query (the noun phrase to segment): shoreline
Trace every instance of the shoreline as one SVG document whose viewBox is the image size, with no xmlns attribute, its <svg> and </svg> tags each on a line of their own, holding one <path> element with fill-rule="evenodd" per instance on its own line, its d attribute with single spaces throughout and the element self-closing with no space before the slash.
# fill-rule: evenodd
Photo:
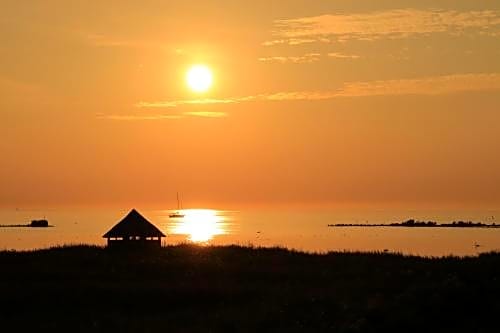
<svg viewBox="0 0 500 333">
<path fill-rule="evenodd" d="M 422 226 L 408 226 L 402 225 L 380 224 L 328 224 L 327 227 L 383 227 L 406 228 L 458 228 L 462 229 L 473 228 L 496 229 L 500 228 L 500 225 L 492 225 L 472 226 L 458 226 L 444 225 L 426 226 L 428 225 Z"/>
<path fill-rule="evenodd" d="M 394 227 L 417 228 L 490 228 L 494 229 L 496 228 L 500 228 L 500 224 L 493 223 L 489 224 L 481 222 L 465 221 L 454 221 L 450 223 L 440 223 L 433 221 L 420 221 L 412 219 L 403 222 L 370 224 L 370 223 L 363 224 L 357 223 L 346 223 L 328 224 L 327 227 Z"/>
<path fill-rule="evenodd" d="M 32 228 L 37 229 L 50 228 L 55 227 L 55 225 L 39 226 L 35 226 L 28 224 L 14 224 L 12 225 L 0 225 L 0 228 Z"/>
</svg>

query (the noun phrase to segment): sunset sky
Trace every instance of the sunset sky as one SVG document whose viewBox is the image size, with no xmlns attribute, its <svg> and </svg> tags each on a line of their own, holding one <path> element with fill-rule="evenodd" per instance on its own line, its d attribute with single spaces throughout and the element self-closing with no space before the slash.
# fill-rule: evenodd
<svg viewBox="0 0 500 333">
<path fill-rule="evenodd" d="M 494 207 L 500 207 L 500 1 L 440 0 L 387 1 L 383 0 L 193 1 L 115 1 L 61 0 L 33 1 L 3 0 L 0 16 L 0 207 L 119 206 L 137 205 L 172 208 L 178 190 L 187 206 L 231 208 L 258 206 Z M 197 63 L 210 68 L 214 82 L 207 92 L 195 92 L 186 85 L 186 72 Z"/>
</svg>

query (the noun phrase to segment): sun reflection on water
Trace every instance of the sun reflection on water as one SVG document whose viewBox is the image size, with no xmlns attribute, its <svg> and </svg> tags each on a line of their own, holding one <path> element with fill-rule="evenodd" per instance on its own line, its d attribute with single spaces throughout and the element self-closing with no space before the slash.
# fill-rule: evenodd
<svg viewBox="0 0 500 333">
<path fill-rule="evenodd" d="M 180 212 L 185 216 L 175 220 L 170 227 L 170 233 L 182 235 L 187 235 L 189 241 L 201 243 L 206 242 L 212 239 L 216 236 L 226 234 L 227 232 L 226 224 L 224 222 L 225 218 L 217 213 L 219 211 L 207 209 L 187 209 Z"/>
</svg>

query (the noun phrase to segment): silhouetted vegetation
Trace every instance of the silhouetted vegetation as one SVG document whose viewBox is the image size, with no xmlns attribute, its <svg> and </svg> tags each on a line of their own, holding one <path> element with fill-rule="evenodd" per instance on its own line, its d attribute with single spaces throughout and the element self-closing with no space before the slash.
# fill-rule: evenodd
<svg viewBox="0 0 500 333">
<path fill-rule="evenodd" d="M 0 225 L 0 227 L 11 228 L 26 227 L 39 228 L 54 227 L 51 225 L 49 225 L 49 223 L 47 220 L 43 219 L 41 220 L 32 220 L 31 223 L 27 224 L 16 224 L 4 225 Z"/>
<path fill-rule="evenodd" d="M 489 224 L 484 223 L 480 222 L 464 221 L 455 221 L 451 223 L 439 223 L 432 221 L 418 221 L 411 219 L 403 222 L 384 224 L 328 224 L 328 227 L 444 227 L 471 228 L 500 228 L 500 225 L 496 225 L 495 223 Z"/>
<path fill-rule="evenodd" d="M 264 249 L 234 246 L 222 247 L 204 247 L 181 245 L 143 253 L 109 251 L 100 247 L 78 246 L 26 252 L 0 252 L 0 290 L 1 300 L 0 323 L 3 332 L 40 331 L 85 332 L 232 332 L 236 331 L 251 332 L 277 331 L 296 332 L 494 332 L 498 327 L 497 314 L 500 310 L 500 254 L 493 253 L 472 257 L 427 258 L 377 253 L 345 253 L 309 254 L 277 248 Z"/>
</svg>

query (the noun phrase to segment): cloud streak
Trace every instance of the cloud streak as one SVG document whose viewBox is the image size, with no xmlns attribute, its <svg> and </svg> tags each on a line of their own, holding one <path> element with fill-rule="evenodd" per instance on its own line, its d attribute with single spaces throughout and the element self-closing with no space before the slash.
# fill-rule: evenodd
<svg viewBox="0 0 500 333">
<path fill-rule="evenodd" d="M 329 43 L 331 42 L 330 39 L 324 38 L 288 38 L 286 39 L 278 39 L 274 40 L 266 41 L 261 44 L 264 46 L 273 46 L 282 44 L 293 45 L 298 45 L 318 42 Z"/>
<path fill-rule="evenodd" d="M 174 108 L 187 105 L 205 105 L 216 104 L 223 105 L 247 102 L 270 101 L 315 101 L 346 97 L 392 96 L 403 95 L 440 95 L 464 92 L 487 91 L 500 91 L 500 73 L 492 73 L 490 74 L 461 74 L 412 79 L 388 80 L 381 81 L 351 82 L 346 83 L 337 89 L 326 91 L 307 91 L 281 92 L 266 94 L 251 95 L 247 96 L 221 99 L 182 100 L 157 102 L 140 102 L 135 105 L 139 108 Z"/>
<path fill-rule="evenodd" d="M 358 14 L 331 14 L 318 16 L 279 20 L 275 21 L 275 29 L 272 33 L 277 39 L 264 42 L 263 45 L 270 46 L 278 44 L 287 44 L 292 45 L 298 41 L 316 42 L 332 40 L 342 41 L 353 40 L 364 40 L 393 39 L 436 33 L 462 34 L 469 32 L 485 35 L 497 36 L 500 31 L 500 11 L 487 10 L 462 12 L 456 11 L 436 10 L 398 9 L 392 10 Z"/>
<path fill-rule="evenodd" d="M 151 102 L 140 102 L 135 104 L 136 107 L 141 108 L 172 108 L 185 105 L 202 105 L 225 104 L 231 104 L 255 100 L 258 96 L 247 96 L 243 97 L 220 99 L 206 99 L 184 100 L 165 101 Z"/>
<path fill-rule="evenodd" d="M 320 61 L 324 55 L 320 53 L 308 53 L 301 56 L 281 56 L 261 57 L 257 59 L 261 62 L 270 63 L 275 63 L 286 64 L 290 63 L 295 64 L 312 63 Z M 343 59 L 357 59 L 362 58 L 358 55 L 352 54 L 347 54 L 336 52 L 332 52 L 325 55 L 330 58 Z"/>
<path fill-rule="evenodd" d="M 361 56 L 353 54 L 345 54 L 337 52 L 330 52 L 332 53 L 328 53 L 328 57 L 332 58 L 345 59 L 357 59 L 361 58 Z"/>
<path fill-rule="evenodd" d="M 122 114 L 124 115 L 116 114 L 103 114 L 101 113 L 96 115 L 97 119 L 102 119 L 120 121 L 140 121 L 163 120 L 175 120 L 182 119 L 188 117 L 215 118 L 222 118 L 227 117 L 227 113 L 223 112 L 209 111 L 194 111 L 192 112 L 173 113 L 167 114 Z"/>
<path fill-rule="evenodd" d="M 493 74 L 462 74 L 414 79 L 393 80 L 349 83 L 344 86 L 340 95 L 345 97 L 395 95 L 439 95 L 464 92 L 487 91 L 496 91 L 500 90 L 500 74 L 495 73 Z"/>
<path fill-rule="evenodd" d="M 310 53 L 300 56 L 280 56 L 264 57 L 258 58 L 259 61 L 264 62 L 268 62 L 289 63 L 311 63 L 319 61 L 321 57 L 321 54 L 317 53 Z"/>
<path fill-rule="evenodd" d="M 124 121 L 137 121 L 141 120 L 145 121 L 150 120 L 171 120 L 178 119 L 182 118 L 182 115 L 168 114 L 157 114 L 145 115 L 135 114 L 129 115 L 109 114 L 98 114 L 95 116 L 99 119 L 113 120 Z"/>
</svg>

